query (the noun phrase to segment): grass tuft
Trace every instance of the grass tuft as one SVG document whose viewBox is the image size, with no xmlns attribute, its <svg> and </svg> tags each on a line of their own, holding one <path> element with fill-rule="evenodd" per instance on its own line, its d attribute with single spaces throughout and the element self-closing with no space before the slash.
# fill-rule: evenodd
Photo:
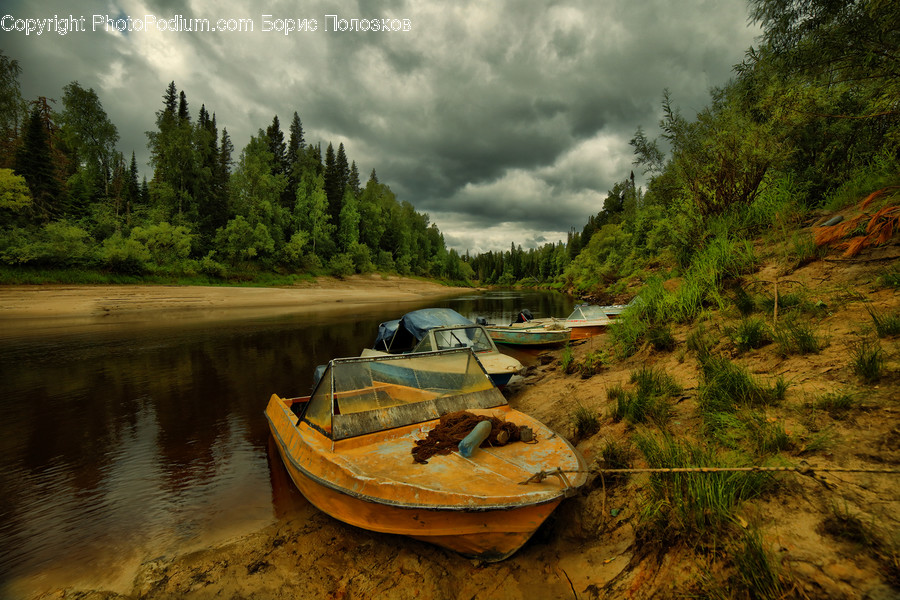
<svg viewBox="0 0 900 600">
<path fill-rule="evenodd" d="M 859 405 L 853 394 L 846 392 L 830 392 L 824 394 L 817 399 L 813 406 L 821 410 L 825 410 L 832 418 L 839 419 L 845 418 L 848 412 Z"/>
<path fill-rule="evenodd" d="M 740 541 L 732 550 L 730 554 L 736 570 L 735 577 L 736 588 L 746 591 L 747 597 L 759 600 L 774 600 L 784 598 L 787 591 L 782 583 L 781 566 L 772 552 L 766 549 L 761 533 L 755 528 L 750 528 L 745 531 Z"/>
<path fill-rule="evenodd" d="M 647 497 L 640 514 L 639 539 L 643 542 L 655 541 L 663 543 L 681 540 L 713 545 L 721 543 L 718 538 L 731 528 L 735 519 L 733 511 L 741 501 L 759 496 L 768 488 L 772 479 L 763 473 L 745 472 L 715 472 L 711 473 L 660 473 L 650 475 Z M 666 435 L 662 437 L 644 434 L 635 435 L 635 443 L 644 456 L 650 468 L 718 467 L 745 465 L 735 459 L 727 460 L 707 448 L 688 440 L 680 441 Z"/>
<path fill-rule="evenodd" d="M 620 384 L 608 390 L 607 394 L 608 400 L 616 402 L 612 418 L 617 421 L 623 420 L 632 425 L 640 423 L 652 422 L 661 427 L 667 423 L 670 417 L 671 407 L 667 399 L 680 393 L 682 389 L 672 377 L 663 371 L 648 366 L 631 373 L 630 383 L 636 384 L 635 389 L 627 392 Z"/>
<path fill-rule="evenodd" d="M 900 334 L 900 312 L 888 313 L 879 312 L 867 304 L 866 308 L 873 320 L 876 332 L 879 338 L 894 336 Z"/>
<path fill-rule="evenodd" d="M 789 318 L 782 321 L 773 333 L 773 339 L 778 345 L 780 354 L 784 357 L 795 354 L 803 355 L 820 352 L 824 344 L 814 333 L 811 324 L 799 321 L 795 318 Z"/>
<path fill-rule="evenodd" d="M 764 321 L 759 318 L 743 318 L 739 324 L 734 327 L 726 329 L 726 333 L 735 345 L 738 351 L 742 353 L 754 349 L 759 348 L 771 341 L 771 335 L 769 330 Z"/>
<path fill-rule="evenodd" d="M 734 412 L 739 408 L 751 408 L 776 404 L 784 398 L 788 385 L 782 378 L 778 378 L 772 386 L 766 386 L 758 381 L 744 368 L 723 357 L 710 356 L 701 362 L 701 372 L 702 380 L 699 390 L 698 400 L 701 410 L 705 415 L 721 412 Z"/>
<path fill-rule="evenodd" d="M 885 364 L 884 353 L 878 340 L 863 339 L 850 346 L 851 362 L 851 366 L 855 374 L 865 383 L 874 383 L 880 380 Z"/>
<path fill-rule="evenodd" d="M 591 436 L 600 430 L 600 420 L 597 412 L 587 408 L 579 403 L 572 417 L 574 428 L 574 436 L 577 441 Z"/>
</svg>

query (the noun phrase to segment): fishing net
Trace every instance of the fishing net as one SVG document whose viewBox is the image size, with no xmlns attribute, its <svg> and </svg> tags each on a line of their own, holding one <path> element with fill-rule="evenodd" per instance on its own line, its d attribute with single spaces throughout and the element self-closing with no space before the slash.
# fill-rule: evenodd
<svg viewBox="0 0 900 600">
<path fill-rule="evenodd" d="M 412 450 L 414 462 L 423 464 L 427 464 L 428 459 L 437 454 L 448 455 L 451 451 L 458 450 L 458 445 L 475 427 L 479 422 L 487 420 L 491 422 L 492 428 L 490 435 L 479 447 L 498 446 L 520 440 L 519 427 L 513 423 L 494 417 L 473 414 L 467 411 L 458 411 L 443 415 L 438 425 L 428 433 L 426 438 L 417 440 Z M 498 438 L 503 439 L 501 432 L 505 432 L 507 439 L 501 442 Z"/>
</svg>

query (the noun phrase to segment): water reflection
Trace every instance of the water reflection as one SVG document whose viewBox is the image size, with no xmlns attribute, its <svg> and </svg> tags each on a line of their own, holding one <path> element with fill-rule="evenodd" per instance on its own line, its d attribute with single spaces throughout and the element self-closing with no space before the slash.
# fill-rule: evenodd
<svg viewBox="0 0 900 600">
<path fill-rule="evenodd" d="M 312 509 L 287 480 L 277 454 L 268 449 L 268 431 L 262 411 L 271 392 L 291 397 L 309 392 L 313 367 L 337 356 L 352 356 L 373 342 L 378 323 L 420 306 L 397 305 L 344 314 L 311 314 L 160 329 L 129 326 L 45 337 L 0 340 L 0 530 L 0 596 L 11 596 L 78 584 L 128 592 L 134 570 L 143 560 L 206 546 L 258 528 L 277 519 L 304 514 Z M 490 293 L 469 295 L 427 305 L 448 306 L 471 318 L 483 316 L 495 322 L 511 321 L 523 306 L 538 316 L 566 316 L 573 304 L 565 296 L 550 294 Z"/>
</svg>

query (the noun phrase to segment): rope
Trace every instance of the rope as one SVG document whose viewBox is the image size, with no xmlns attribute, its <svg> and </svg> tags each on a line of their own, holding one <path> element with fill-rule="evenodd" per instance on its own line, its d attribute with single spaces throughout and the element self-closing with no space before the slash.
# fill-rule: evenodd
<svg viewBox="0 0 900 600">
<path fill-rule="evenodd" d="M 670 468 L 641 468 L 607 469 L 602 468 L 582 470 L 576 469 L 564 469 L 558 468 L 547 471 L 541 470 L 519 484 L 527 484 L 531 482 L 541 482 L 549 476 L 559 476 L 565 473 L 597 473 L 601 474 L 628 473 L 710 473 L 733 472 L 794 472 L 815 477 L 817 473 L 841 472 L 852 473 L 869 473 L 900 474 L 900 469 L 880 468 L 813 467 L 809 466 L 795 467 L 773 467 L 752 466 L 748 467 L 692 467 Z"/>
</svg>

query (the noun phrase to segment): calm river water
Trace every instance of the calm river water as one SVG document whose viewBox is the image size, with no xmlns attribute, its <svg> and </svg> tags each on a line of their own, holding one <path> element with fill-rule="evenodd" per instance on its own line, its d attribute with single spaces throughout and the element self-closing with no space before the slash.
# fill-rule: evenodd
<svg viewBox="0 0 900 600">
<path fill-rule="evenodd" d="M 378 323 L 424 306 L 448 306 L 468 317 L 484 316 L 495 322 L 510 322 L 520 308 L 529 308 L 537 316 L 567 316 L 573 300 L 557 293 L 489 291 L 422 304 L 397 304 L 344 314 L 310 314 L 161 327 L 126 325 L 11 339 L 0 332 L 0 597 L 90 584 L 128 592 L 135 567 L 146 560 L 201 548 L 261 528 L 286 515 L 277 500 L 287 492 L 273 487 L 272 469 L 282 469 L 277 455 L 270 461 L 264 407 L 272 392 L 291 397 L 309 393 L 314 367 L 334 357 L 354 356 L 373 343 Z M 276 473 L 275 487 L 285 480 Z"/>
</svg>

